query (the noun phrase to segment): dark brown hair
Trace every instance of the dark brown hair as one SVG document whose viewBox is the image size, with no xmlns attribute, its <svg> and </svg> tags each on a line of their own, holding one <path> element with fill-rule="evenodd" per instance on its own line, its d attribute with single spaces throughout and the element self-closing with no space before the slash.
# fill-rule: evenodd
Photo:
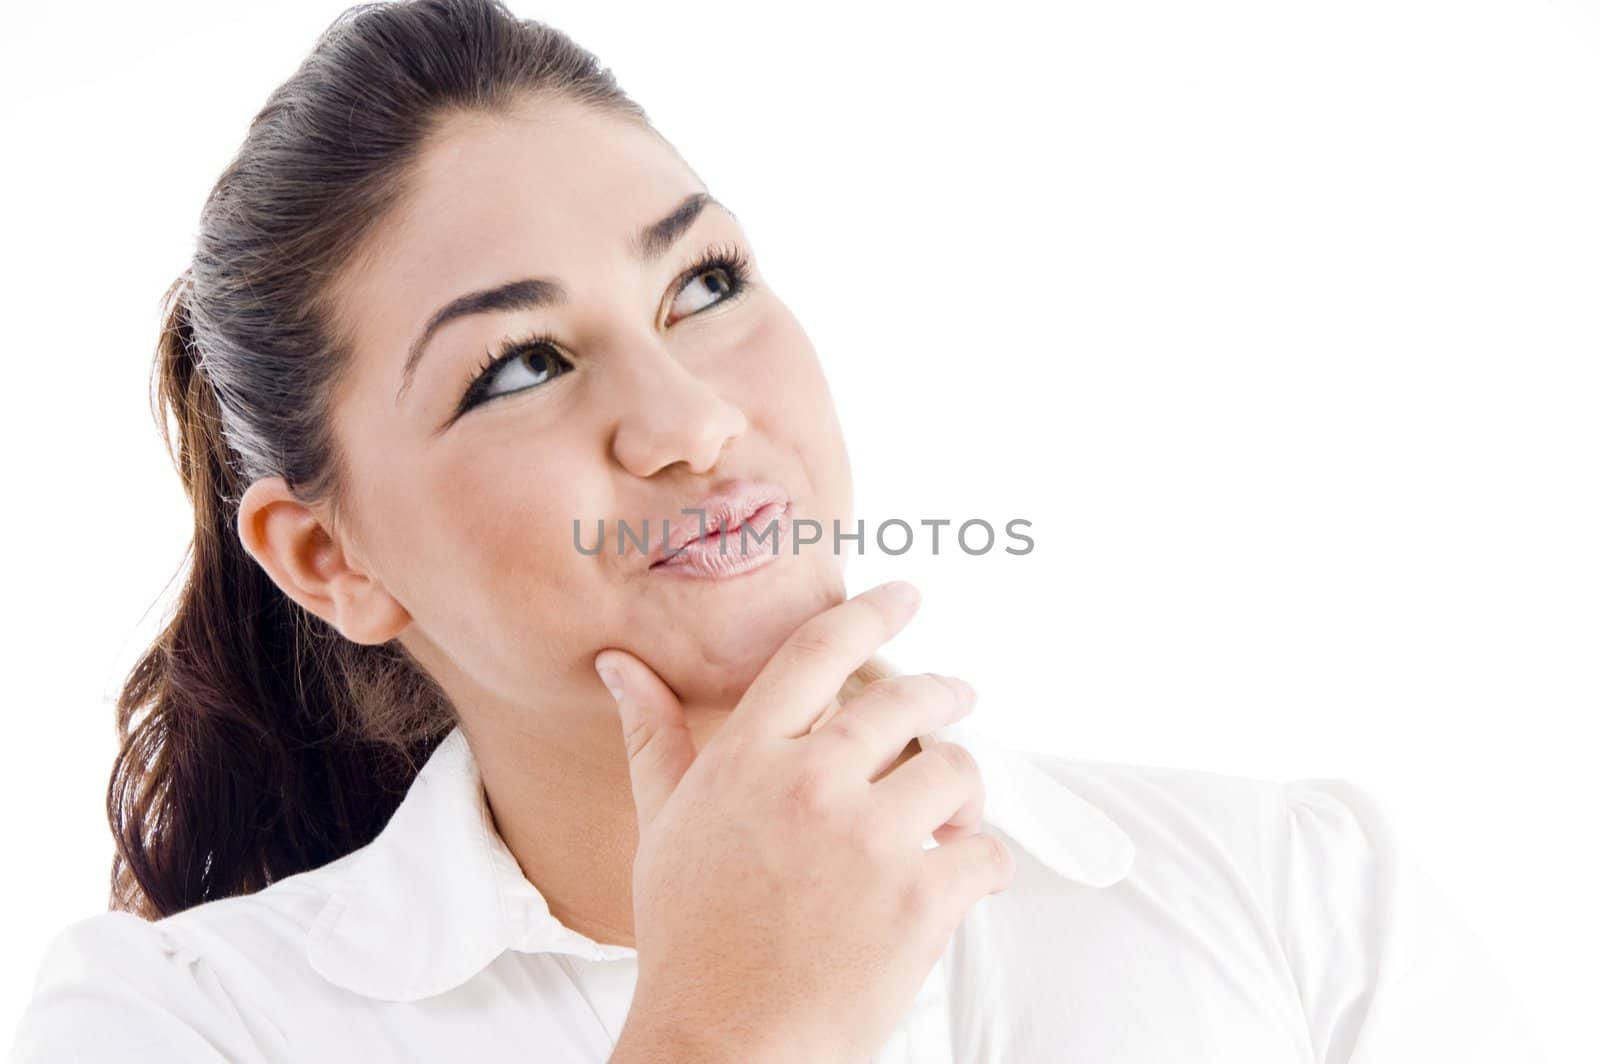
<svg viewBox="0 0 1600 1064">
<path fill-rule="evenodd" d="M 416 0 L 356 5 L 336 18 L 292 76 L 271 94 L 203 205 L 193 260 L 166 293 L 152 385 L 156 418 L 195 510 L 186 582 L 167 625 L 129 674 L 116 703 L 120 744 L 105 800 L 116 846 L 111 873 L 111 906 L 155 919 L 213 899 L 255 891 L 277 879 L 318 866 L 366 844 L 384 826 L 425 758 L 456 720 L 446 695 L 398 643 L 355 644 L 289 598 L 243 548 L 236 527 L 239 497 L 256 477 L 282 476 L 301 502 L 326 502 L 335 515 L 347 473 L 331 429 L 331 398 L 351 353 L 336 325 L 326 286 L 400 199 L 429 133 L 452 113 L 502 113 L 532 99 L 569 99 L 649 126 L 649 119 L 593 55 L 550 26 L 516 17 L 496 0 Z"/>
</svg>

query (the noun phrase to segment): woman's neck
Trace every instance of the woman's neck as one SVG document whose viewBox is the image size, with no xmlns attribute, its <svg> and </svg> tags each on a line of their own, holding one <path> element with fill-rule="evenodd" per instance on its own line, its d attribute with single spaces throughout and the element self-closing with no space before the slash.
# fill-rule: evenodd
<svg viewBox="0 0 1600 1064">
<path fill-rule="evenodd" d="M 494 825 L 528 881 L 536 887 L 558 921 L 597 942 L 636 948 L 633 930 L 632 873 L 639 833 L 625 744 L 614 708 L 608 704 L 583 713 L 539 716 L 535 730 L 526 719 L 499 721 L 477 719 L 463 725 L 483 779 Z M 685 706 L 685 714 L 697 749 L 704 749 L 733 707 Z M 883 773 L 889 772 L 920 749 L 913 739 Z"/>
<path fill-rule="evenodd" d="M 528 881 L 536 887 L 558 921 L 599 943 L 633 947 L 632 866 L 638 843 L 638 824 L 624 739 L 614 706 L 606 704 L 583 713 L 541 714 L 533 728 L 528 720 L 476 720 L 462 724 L 482 776 L 494 825 Z M 697 749 L 703 749 L 731 709 L 684 707 Z"/>
</svg>

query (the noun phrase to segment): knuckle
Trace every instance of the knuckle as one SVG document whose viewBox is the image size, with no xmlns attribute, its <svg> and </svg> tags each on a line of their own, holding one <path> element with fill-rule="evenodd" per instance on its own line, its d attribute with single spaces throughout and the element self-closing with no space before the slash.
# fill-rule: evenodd
<svg viewBox="0 0 1600 1064">
<path fill-rule="evenodd" d="M 867 751 L 876 748 L 877 728 L 858 712 L 850 712 L 846 711 L 837 716 L 829 726 L 834 738 L 842 744 L 859 751 Z"/>
<path fill-rule="evenodd" d="M 630 763 L 637 760 L 648 745 L 654 733 L 652 728 L 641 721 L 625 731 L 624 738 L 627 758 Z"/>
<path fill-rule="evenodd" d="M 915 700 L 917 689 L 921 684 L 919 676 L 895 676 L 876 680 L 866 688 L 873 696 L 893 705 L 904 704 Z"/>
<path fill-rule="evenodd" d="M 820 627 L 804 627 L 795 632 L 787 642 L 791 652 L 803 658 L 830 657 L 840 649 L 841 639 L 832 629 Z"/>
<path fill-rule="evenodd" d="M 966 747 L 956 742 L 939 742 L 932 747 L 956 773 L 964 777 L 975 778 L 979 777 L 979 768 L 975 757 Z"/>
<path fill-rule="evenodd" d="M 830 803 L 830 795 L 825 772 L 818 766 L 808 764 L 796 769 L 784 785 L 782 798 L 785 808 L 792 813 L 807 817 L 815 816 L 826 811 Z"/>
<path fill-rule="evenodd" d="M 1014 865 L 1013 855 L 1008 845 L 997 835 L 987 832 L 984 836 L 988 843 L 987 858 L 990 865 L 1004 875 L 1009 875 Z"/>
</svg>

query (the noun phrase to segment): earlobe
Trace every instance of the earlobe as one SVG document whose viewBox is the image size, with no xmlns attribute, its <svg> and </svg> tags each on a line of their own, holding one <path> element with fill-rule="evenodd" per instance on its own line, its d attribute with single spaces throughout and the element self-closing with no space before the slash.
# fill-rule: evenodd
<svg viewBox="0 0 1600 1064">
<path fill-rule="evenodd" d="M 236 529 L 244 548 L 286 595 L 354 642 L 369 645 L 384 643 L 398 635 L 410 622 L 409 613 L 375 578 L 353 563 L 347 550 L 327 529 L 319 515 L 293 495 L 282 477 L 267 477 L 253 482 L 241 498 Z"/>
</svg>

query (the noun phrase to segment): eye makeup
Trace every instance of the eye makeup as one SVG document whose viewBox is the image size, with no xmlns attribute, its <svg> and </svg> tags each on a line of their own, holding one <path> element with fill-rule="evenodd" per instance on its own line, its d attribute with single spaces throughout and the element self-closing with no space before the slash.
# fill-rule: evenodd
<svg viewBox="0 0 1600 1064">
<path fill-rule="evenodd" d="M 544 353 L 548 364 L 559 367 L 541 377 L 539 381 L 526 387 L 535 387 L 572 369 L 572 362 L 561 352 L 559 343 L 547 332 L 537 330 L 507 338 L 470 372 L 451 423 L 471 409 L 489 400 L 523 392 L 525 387 L 491 394 L 490 386 L 504 366 L 531 353 Z M 745 293 L 751 284 L 751 266 L 747 255 L 738 246 L 731 244 L 715 244 L 707 248 L 676 278 L 671 287 L 674 299 L 694 280 L 704 274 L 720 274 L 725 279 L 721 297 L 706 306 L 687 314 L 685 318 L 733 301 Z"/>
</svg>

